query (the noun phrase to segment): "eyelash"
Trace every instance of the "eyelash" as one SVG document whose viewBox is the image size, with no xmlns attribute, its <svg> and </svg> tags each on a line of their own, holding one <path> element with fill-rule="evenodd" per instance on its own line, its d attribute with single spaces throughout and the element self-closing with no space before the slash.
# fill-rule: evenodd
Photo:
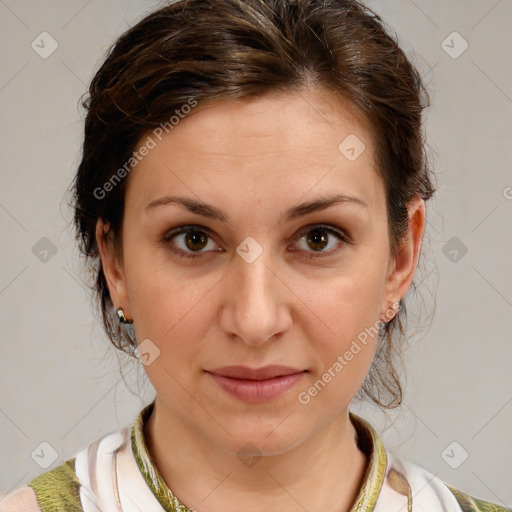
<svg viewBox="0 0 512 512">
<path fill-rule="evenodd" d="M 173 230 L 165 235 L 162 241 L 165 245 L 169 246 L 170 250 L 181 257 L 193 259 L 200 257 L 205 253 L 201 252 L 194 253 L 177 249 L 171 244 L 169 244 L 173 238 L 181 234 L 185 234 L 191 232 L 201 233 L 206 234 L 211 240 L 212 238 L 210 229 L 197 225 L 188 225 Z M 293 239 L 293 243 L 295 243 L 301 239 L 304 235 L 316 229 L 326 232 L 337 237 L 344 244 L 351 244 L 351 239 L 347 234 L 329 225 L 323 224 L 316 224 L 307 226 L 298 232 Z M 332 255 L 333 252 L 337 252 L 337 249 L 332 249 L 326 253 L 310 253 L 302 257 L 309 259 L 325 257 Z"/>
</svg>

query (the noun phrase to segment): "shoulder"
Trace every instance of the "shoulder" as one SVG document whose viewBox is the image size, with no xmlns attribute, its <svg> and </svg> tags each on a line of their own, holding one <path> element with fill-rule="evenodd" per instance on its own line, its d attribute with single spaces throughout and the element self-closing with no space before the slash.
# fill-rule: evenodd
<svg viewBox="0 0 512 512">
<path fill-rule="evenodd" d="M 0 503 L 0 512 L 44 512 L 56 510 L 64 510 L 71 512 L 83 511 L 80 505 L 79 491 L 80 483 L 75 474 L 74 468 L 75 457 L 66 461 L 59 466 L 43 473 L 32 479 L 23 487 L 5 497 Z"/>
<path fill-rule="evenodd" d="M 405 484 L 408 488 L 408 494 L 412 497 L 413 510 L 445 510 L 451 512 L 512 512 L 511 508 L 478 499 L 452 487 L 424 468 L 412 462 L 397 457 L 388 451 L 388 467 L 386 473 L 385 485 L 392 489 L 402 490 Z"/>
<path fill-rule="evenodd" d="M 8 495 L 0 501 L 0 512 L 83 512 L 82 502 L 86 500 L 95 510 L 99 510 L 95 505 L 98 499 L 98 487 L 112 489 L 112 474 L 113 462 L 117 456 L 125 453 L 131 454 L 130 433 L 131 428 L 127 427 L 106 435 L 92 442 L 74 457 L 67 460 L 60 465 L 37 476 L 31 480 L 23 487 Z"/>
<path fill-rule="evenodd" d="M 79 496 L 80 482 L 75 473 L 75 458 L 72 458 L 53 469 L 45 472 L 31 480 L 27 485 L 34 490 L 41 508 L 43 512 L 57 510 L 65 510 L 70 512 L 81 511 L 80 500 Z"/>
<path fill-rule="evenodd" d="M 0 500 L 0 512 L 41 512 L 36 495 L 33 489 L 27 486 L 24 486 L 6 496 Z"/>
<path fill-rule="evenodd" d="M 469 495 L 446 484 L 445 484 L 455 497 L 460 507 L 463 512 L 510 512 L 512 509 L 490 502 L 484 501 Z"/>
</svg>

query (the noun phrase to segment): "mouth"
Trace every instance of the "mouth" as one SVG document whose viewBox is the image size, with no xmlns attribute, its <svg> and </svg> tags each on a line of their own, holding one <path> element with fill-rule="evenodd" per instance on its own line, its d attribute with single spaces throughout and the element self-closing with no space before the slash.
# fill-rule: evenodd
<svg viewBox="0 0 512 512">
<path fill-rule="evenodd" d="M 304 376 L 307 372 L 307 370 L 285 366 L 272 365 L 257 369 L 241 366 L 229 366 L 213 369 L 206 372 L 220 387 L 224 391 L 242 401 L 249 403 L 261 403 L 271 401 L 283 395 L 297 384 Z"/>
<path fill-rule="evenodd" d="M 257 381 L 270 379 L 299 373 L 306 370 L 287 366 L 277 365 L 270 365 L 255 370 L 245 366 L 227 366 L 209 370 L 209 372 L 218 375 L 235 379 L 252 380 L 257 380 Z"/>
</svg>

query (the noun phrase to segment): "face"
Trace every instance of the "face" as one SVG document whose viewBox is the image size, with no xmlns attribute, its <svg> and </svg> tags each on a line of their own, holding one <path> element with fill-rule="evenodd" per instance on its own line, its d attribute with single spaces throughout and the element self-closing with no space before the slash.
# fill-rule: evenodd
<svg viewBox="0 0 512 512">
<path fill-rule="evenodd" d="M 138 341 L 146 343 L 151 363 L 144 367 L 157 393 L 157 402 L 173 419 L 187 426 L 188 431 L 233 454 L 249 440 L 263 453 L 279 453 L 300 444 L 342 418 L 366 376 L 376 348 L 378 321 L 409 289 L 417 261 L 423 226 L 423 200 L 413 203 L 410 210 L 412 237 L 393 261 L 390 256 L 384 184 L 377 175 L 371 134 L 338 97 L 311 90 L 299 93 L 275 94 L 252 100 L 221 102 L 193 112 L 162 137 L 141 161 L 132 169 L 127 186 L 123 230 L 122 261 L 116 261 L 108 247 L 102 247 L 102 260 L 113 302 L 133 320 Z M 212 375 L 212 370 L 233 365 L 257 369 L 273 364 L 294 368 L 295 376 L 254 385 Z M 314 208 L 315 202 L 336 196 L 353 198 Z M 168 200 L 170 196 L 183 198 L 188 205 Z M 147 134 L 141 138 L 139 149 L 147 140 Z"/>
</svg>

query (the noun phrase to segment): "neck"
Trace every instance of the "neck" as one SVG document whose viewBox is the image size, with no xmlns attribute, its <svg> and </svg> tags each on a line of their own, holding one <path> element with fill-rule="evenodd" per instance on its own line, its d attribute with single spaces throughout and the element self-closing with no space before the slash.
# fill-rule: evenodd
<svg viewBox="0 0 512 512">
<path fill-rule="evenodd" d="M 175 496 L 187 507 L 201 512 L 240 511 L 240 503 L 244 504 L 243 508 L 254 512 L 280 509 L 295 510 L 349 512 L 360 491 L 368 464 L 367 456 L 357 447 L 357 433 L 348 415 L 348 410 L 341 414 L 329 425 L 290 450 L 276 455 L 262 455 L 259 459 L 241 461 L 238 456 L 227 452 L 207 439 L 199 435 L 173 415 L 157 399 L 152 413 L 144 427 L 144 435 L 148 451 L 158 471 Z"/>
</svg>

